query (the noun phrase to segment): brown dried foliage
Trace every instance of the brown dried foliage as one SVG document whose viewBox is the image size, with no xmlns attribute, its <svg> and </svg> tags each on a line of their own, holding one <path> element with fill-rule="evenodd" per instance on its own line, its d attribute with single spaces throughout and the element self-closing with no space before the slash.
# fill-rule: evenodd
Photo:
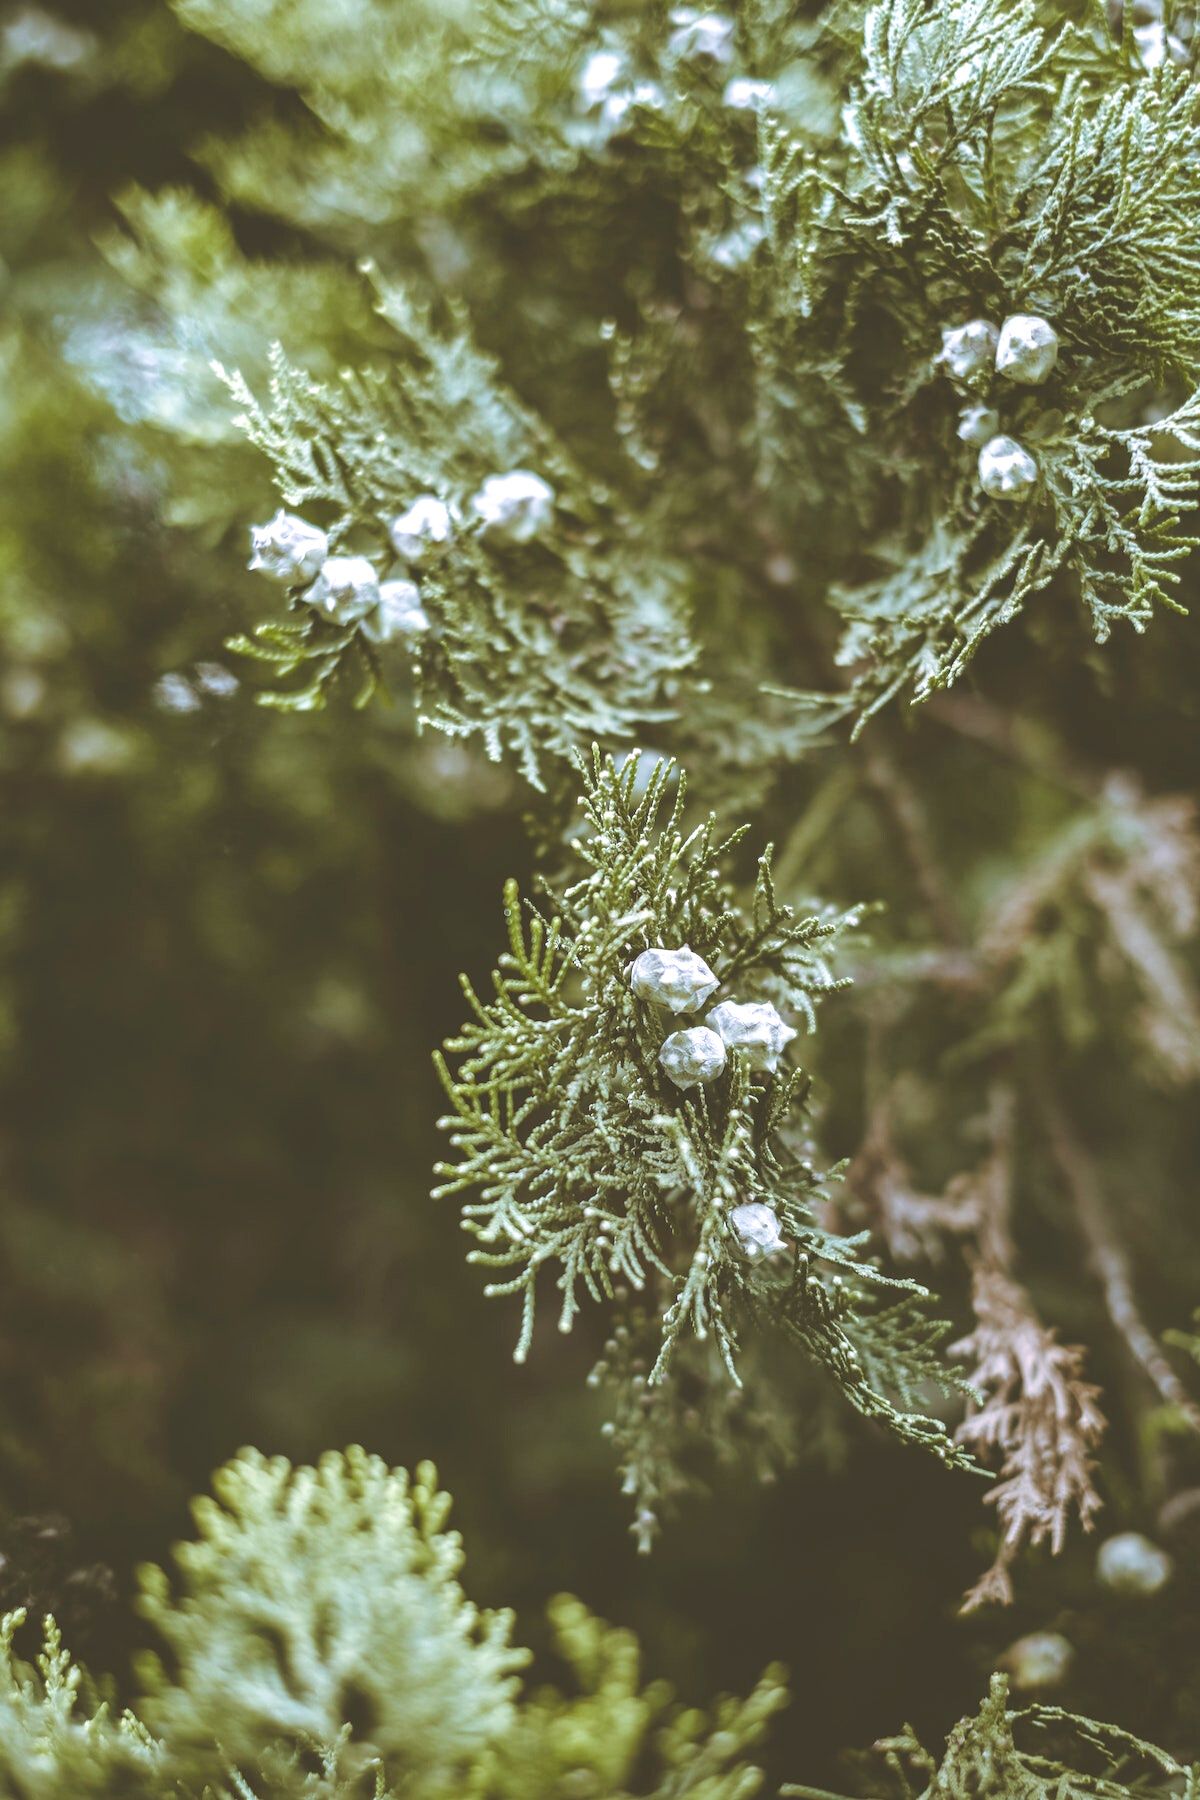
<svg viewBox="0 0 1200 1800">
<path fill-rule="evenodd" d="M 1099 1390 L 1084 1379 L 1084 1352 L 1078 1347 L 1062 1345 L 1035 1315 L 1026 1292 L 1000 1267 L 981 1260 L 974 1269 L 973 1294 L 976 1328 L 953 1349 L 973 1362 L 969 1380 L 987 1396 L 960 1425 L 957 1439 L 973 1448 L 984 1461 L 1000 1461 L 999 1480 L 987 1500 L 996 1507 L 1002 1537 L 994 1563 L 964 1597 L 964 1611 L 991 1601 L 1006 1603 L 1012 1600 L 1011 1566 L 1022 1546 L 1048 1542 L 1054 1554 L 1061 1550 L 1072 1513 L 1089 1530 L 1101 1502 L 1092 1483 L 1093 1452 L 1107 1425 L 1097 1403 Z"/>
</svg>

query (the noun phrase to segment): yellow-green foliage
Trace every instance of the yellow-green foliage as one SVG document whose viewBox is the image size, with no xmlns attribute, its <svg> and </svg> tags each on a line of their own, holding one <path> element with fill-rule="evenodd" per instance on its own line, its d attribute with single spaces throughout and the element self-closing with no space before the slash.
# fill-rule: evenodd
<svg viewBox="0 0 1200 1800">
<path fill-rule="evenodd" d="M 164 1651 L 141 1658 L 138 1712 L 116 1719 L 64 1651 L 52 1619 L 35 1669 L 12 1655 L 23 1613 L 8 1615 L 0 1637 L 0 1775 L 6 1800 L 62 1800 L 68 1794 L 118 1800 L 170 1795 L 242 1800 L 621 1800 L 623 1796 L 747 1800 L 760 1789 L 760 1773 L 745 1760 L 784 1698 L 779 1670 L 771 1670 L 747 1701 L 720 1700 L 709 1714 L 680 1708 L 663 1682 L 642 1687 L 637 1642 L 563 1595 L 550 1608 L 555 1645 L 573 1677 L 569 1695 L 545 1687 L 521 1698 L 515 1674 L 528 1657 L 509 1643 L 510 1614 L 477 1612 L 458 1587 L 461 1542 L 444 1527 L 449 1504 L 428 1464 L 411 1478 L 356 1447 L 304 1469 L 247 1450 L 214 1477 L 214 1497 L 195 1502 L 198 1537 L 176 1548 L 174 1581 L 158 1567 L 143 1570 L 141 1607 Z"/>
</svg>

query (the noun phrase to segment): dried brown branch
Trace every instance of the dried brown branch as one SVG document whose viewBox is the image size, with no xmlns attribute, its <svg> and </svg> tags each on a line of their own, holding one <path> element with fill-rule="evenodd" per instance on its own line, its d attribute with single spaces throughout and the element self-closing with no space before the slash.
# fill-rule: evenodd
<svg viewBox="0 0 1200 1800">
<path fill-rule="evenodd" d="M 972 1269 L 975 1329 L 950 1352 L 971 1359 L 970 1382 L 984 1397 L 958 1428 L 958 1440 L 999 1468 L 999 1480 L 988 1498 L 998 1512 L 1001 1539 L 994 1562 L 964 1598 L 964 1611 L 988 1602 L 1008 1603 L 1012 1598 L 1011 1566 L 1024 1545 L 1047 1542 L 1058 1553 L 1073 1515 L 1088 1529 L 1100 1502 L 1092 1482 L 1092 1453 L 1106 1428 L 1096 1389 L 1084 1379 L 1083 1350 L 1064 1346 L 1038 1318 L 1029 1297 L 1012 1273 L 1014 1253 L 1010 1220 L 1016 1120 L 1016 1097 L 1008 1079 L 992 1085 L 988 1118 L 989 1150 L 981 1165 L 953 1181 L 941 1197 L 917 1190 L 891 1135 L 891 1090 L 874 1105 L 867 1137 L 846 1178 L 851 1191 L 869 1207 L 876 1228 L 900 1259 L 939 1256 L 947 1238 L 961 1243 Z"/>
<path fill-rule="evenodd" d="M 999 1481 L 987 1498 L 997 1509 L 1002 1533 L 995 1561 L 964 1598 L 964 1611 L 989 1602 L 1008 1603 L 1012 1598 L 1011 1565 L 1024 1545 L 1048 1542 L 1055 1554 L 1061 1549 L 1070 1518 L 1074 1512 L 1087 1529 L 1100 1502 L 1091 1481 L 1092 1453 L 1106 1426 L 1097 1404 L 1099 1390 L 1083 1380 L 1083 1350 L 1062 1346 L 1037 1316 L 1029 1296 L 1011 1273 L 1014 1254 L 1010 1223 L 1016 1111 L 1014 1093 L 1006 1082 L 993 1086 L 990 1110 L 991 1150 L 974 1179 L 978 1215 L 977 1250 L 972 1257 L 974 1329 L 953 1351 L 972 1360 L 970 1383 L 985 1395 L 982 1404 L 970 1411 L 956 1434 L 986 1461 L 999 1462 Z"/>
<path fill-rule="evenodd" d="M 1195 804 L 1182 797 L 1149 798 L 1128 775 L 1099 780 L 1067 768 L 1052 776 L 1088 800 L 986 913 L 973 943 L 964 940 L 923 816 L 895 766 L 877 754 L 865 772 L 896 828 L 942 942 L 904 967 L 946 987 L 1011 997 L 1010 1028 L 1019 1043 L 1032 1042 L 1047 1006 L 1068 1040 L 1079 1023 L 1081 994 L 1098 978 L 1130 1007 L 1136 1030 L 1159 1069 L 1175 1081 L 1200 1077 L 1200 1009 L 1193 981 L 1176 948 L 1200 923 L 1200 835 Z M 1017 1279 L 1010 1219 L 1015 1102 L 1009 1081 L 994 1084 L 989 1121 L 990 1151 L 979 1167 L 931 1195 L 914 1179 L 894 1130 L 898 1089 L 886 1076 L 878 1041 L 874 1041 L 867 1134 L 847 1176 L 847 1186 L 896 1260 L 940 1259 L 948 1242 L 960 1245 L 972 1269 L 975 1328 L 954 1350 L 973 1359 L 971 1381 L 986 1397 L 959 1428 L 959 1440 L 999 1468 L 992 1499 L 1001 1536 L 995 1562 L 965 1597 L 965 1608 L 1012 1599 L 1012 1567 L 1023 1546 L 1045 1544 L 1057 1553 L 1073 1517 L 1089 1528 L 1100 1503 L 1092 1478 L 1093 1456 L 1106 1427 L 1096 1388 L 1086 1380 L 1083 1349 L 1060 1344 Z M 1112 1324 L 1159 1395 L 1198 1430 L 1200 1410 L 1140 1313 L 1128 1252 L 1110 1216 L 1096 1171 L 1053 1096 L 1053 1083 L 1039 1081 L 1036 1061 L 1029 1093 L 1050 1153 L 1061 1168 Z M 956 709 L 955 726 L 1028 765 L 1032 741 L 974 702 Z M 1013 1043 L 1000 1032 L 987 1047 L 992 1055 Z M 872 995 L 876 1039 L 885 1012 Z"/>
<path fill-rule="evenodd" d="M 1083 1379 L 1083 1350 L 1062 1345 L 1037 1317 L 1023 1288 L 1001 1269 L 982 1260 L 976 1264 L 973 1283 L 974 1331 L 953 1349 L 973 1362 L 969 1378 L 987 1397 L 960 1425 L 957 1437 L 987 1460 L 999 1461 L 999 1481 L 987 1498 L 997 1509 L 1002 1535 L 995 1562 L 964 1597 L 963 1610 L 1012 1599 L 1011 1564 L 1023 1546 L 1048 1542 L 1054 1554 L 1061 1550 L 1072 1513 L 1089 1530 L 1101 1502 L 1092 1483 L 1093 1452 L 1107 1424 L 1097 1404 L 1099 1390 Z"/>
</svg>

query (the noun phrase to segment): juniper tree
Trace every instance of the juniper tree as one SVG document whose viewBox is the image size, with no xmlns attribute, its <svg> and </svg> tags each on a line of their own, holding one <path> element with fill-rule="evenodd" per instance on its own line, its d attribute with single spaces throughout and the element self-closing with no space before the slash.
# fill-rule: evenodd
<svg viewBox="0 0 1200 1800">
<path fill-rule="evenodd" d="M 365 701 L 382 671 L 381 644 L 408 665 L 419 719 L 512 753 L 535 783 L 589 731 L 676 743 L 712 789 L 755 792 L 812 737 L 800 703 L 860 723 L 905 689 L 923 700 L 959 677 L 983 640 L 1040 594 L 1076 593 L 1102 641 L 1118 619 L 1142 628 L 1180 583 L 1197 472 L 1194 278 L 1195 118 L 1189 17 L 1164 17 L 1151 32 L 1092 6 L 1059 17 L 1030 5 L 832 7 L 806 21 L 763 5 L 738 15 L 595 15 L 585 8 L 473 8 L 467 16 L 373 13 L 362 43 L 304 58 L 270 7 L 212 8 L 193 0 L 181 16 L 297 87 L 325 132 L 303 137 L 316 187 L 279 185 L 280 124 L 203 153 L 233 195 L 289 219 L 343 258 L 359 218 L 380 313 L 401 341 L 334 379 L 313 380 L 275 350 L 266 395 L 230 376 L 251 440 L 270 455 L 288 512 L 257 531 L 255 563 L 287 588 L 292 618 L 240 643 L 298 681 L 264 693 L 273 704 L 312 706 L 347 672 Z M 965 952 L 963 911 L 928 853 L 917 797 L 874 750 L 859 762 L 899 829 L 936 931 L 955 941 L 912 982 L 879 960 L 869 982 L 902 994 L 976 991 L 981 1023 L 945 1085 L 949 1111 L 1026 1122 L 1024 1071 L 1037 1098 L 1034 1140 L 1061 1169 L 1116 1326 L 1166 1401 L 1190 1418 L 1193 1405 L 1140 1319 L 1129 1271 L 1063 1108 L 1017 1049 L 1031 1032 L 1043 1063 L 1060 1027 L 1074 1041 L 1103 1013 L 1065 932 L 1046 942 L 1039 918 L 1077 892 L 1090 920 L 1077 941 L 1132 978 L 1152 1055 L 1183 1076 L 1192 1068 L 1195 1008 L 1169 939 L 1190 929 L 1191 828 L 1174 800 L 1147 814 L 1137 845 L 1124 840 L 1141 799 L 1087 771 L 1062 783 L 1083 805 L 1055 848 L 1037 847 L 1050 888 L 1016 887 L 1009 919 L 977 920 L 979 959 L 997 959 L 997 988 Z M 947 1222 L 975 1262 L 978 1370 L 1006 1424 L 985 1409 L 963 1432 L 1003 1457 L 1001 1561 L 979 1595 L 1005 1597 L 1008 1561 L 1026 1537 L 1061 1544 L 1068 1512 L 1094 1513 L 1089 1463 L 1103 1424 L 1077 1360 L 1048 1445 L 1021 1436 L 1021 1394 L 1000 1373 L 1019 1318 L 1003 1178 L 960 1174 L 994 1193 L 991 1206 L 925 1207 L 921 1251 Z M 554 1231 L 511 1252 L 528 1301 L 530 1268 L 562 1251 L 571 1285 L 654 1249 L 638 1205 L 607 1269 L 602 1220 L 551 1215 Z M 872 1119 L 849 1203 L 876 1227 L 894 1185 L 893 1125 Z M 472 1166 L 512 1197 L 534 1175 L 525 1150 L 488 1162 L 479 1122 Z M 142 207 L 142 244 L 119 254 L 144 281 L 148 249 L 170 247 L 170 213 Z M 604 1370 L 664 1374 L 624 1321 Z M 455 1099 L 536 1106 L 539 1090 L 488 1078 Z M 570 1109 L 597 1077 L 557 1067 L 548 1087 Z M 315 533 L 313 566 L 272 544 Z M 527 968 L 516 946 L 520 1000 L 550 977 Z M 754 677 L 772 709 L 739 722 Z M 986 1152 L 986 1171 L 1008 1155 L 1012 1123 Z M 480 1230 L 506 1235 L 489 1193 Z M 836 664 L 852 668 L 848 693 L 831 683 Z M 691 1311 L 694 1279 L 666 1335 Z M 437 104 L 418 103 L 437 69 Z"/>
<path fill-rule="evenodd" d="M 119 455 L 99 469 L 89 509 L 131 499 L 187 623 L 188 661 L 164 668 L 159 711 L 193 718 L 195 785 L 177 832 L 256 837 L 265 815 L 286 821 L 285 851 L 254 865 L 277 930 L 323 850 L 341 873 L 338 910 L 360 907 L 398 796 L 478 822 L 475 798 L 522 782 L 543 875 L 534 906 L 508 892 L 509 951 L 447 1057 L 452 1155 L 437 1180 L 464 1199 L 474 1256 L 531 1309 L 539 1271 L 582 1336 L 643 1542 L 711 1447 L 747 1480 L 834 1439 L 853 1483 L 868 1436 L 827 1411 L 810 1362 L 867 1415 L 961 1463 L 992 1466 L 970 1607 L 1017 1598 L 1034 1633 L 985 1611 L 979 1656 L 1034 1692 L 1064 1689 L 1089 1716 L 1131 1694 L 1173 1755 L 1136 1745 L 1169 1787 L 1194 1753 L 1195 1646 L 1184 1625 L 1197 1400 L 1161 1335 L 1192 1311 L 1200 1263 L 1184 1206 L 1200 1028 L 1193 955 L 1200 871 L 1190 785 L 1194 632 L 1174 612 L 1196 578 L 1198 153 L 1193 18 L 1183 6 L 748 0 L 728 14 L 535 0 L 363 5 L 350 32 L 333 0 L 175 0 L 179 66 L 207 37 L 240 62 L 249 126 L 196 138 L 197 182 L 124 191 L 85 301 L 34 270 L 10 341 L 9 464 L 34 486 L 22 448 L 85 381 Z M 156 871 L 165 798 L 150 771 L 166 730 L 113 724 L 151 635 L 102 527 L 61 541 L 58 485 L 40 476 L 48 510 L 12 505 L 20 674 L 65 671 L 29 712 L 46 748 L 30 753 L 12 693 L 13 766 L 126 794 Z M 899 1790 L 1138 1791 L 1133 1740 L 1081 1717 L 1070 1730 L 1112 1764 L 1103 1777 L 1014 1748 L 1000 1688 L 937 1764 L 910 1735 L 885 1748 Z M 243 1086 L 302 1070 L 287 990 L 297 964 L 270 935 L 227 932 L 228 896 L 215 882 L 215 967 L 277 1022 Z M 243 722 L 249 806 L 211 801 L 204 669 L 316 720 Z M 98 701 L 73 661 L 31 626 L 71 595 L 128 624 Z M 327 1686 L 313 1783 L 357 1759 L 364 1694 Z M 545 1734 L 497 1755 L 510 1792 L 530 1792 L 576 1727 L 547 1700 Z M 114 1363 L 163 1337 L 138 1281 L 108 1278 Z M 430 1303 L 411 1339 L 444 1380 L 480 1320 Z M 345 1112 L 364 1191 L 405 1184 L 361 1106 Z M 474 935 L 457 961 L 486 970 L 487 895 L 452 894 L 434 862 L 427 881 Z M 711 805 L 779 846 L 757 877 L 704 817 Z M 319 1552 L 357 1593 L 364 1566 L 345 1513 Z M 161 1617 L 181 1648 L 217 1644 L 202 1597 Z M 582 836 L 564 842 L 572 759 L 592 744 Z M 417 993 L 434 932 L 404 923 L 404 993 Z M 147 1743 L 95 1726 L 128 1782 Z M 927 1279 L 958 1326 L 955 1348 L 917 1305 Z M 269 1780 L 293 1780 L 295 1739 L 271 1737 Z M 350 820 L 337 803 L 365 767 L 374 805 Z M 217 1655 L 248 1669 L 259 1650 L 238 1625 Z M 38 1022 L 16 988 L 14 1043 L 36 1047 Z M 36 1317 L 47 1258 L 17 1260 Z M 254 1738 L 256 1689 L 221 1699 Z M 426 730 L 465 741 L 460 762 L 438 759 Z M 697 807 L 671 784 L 667 754 L 687 764 Z M 1108 1539 L 1098 1560 L 1079 1538 L 1100 1515 Z M 9 57 L 65 40 L 24 30 Z M 237 1558 L 238 1533 L 212 1562 L 218 1585 Z M 828 995 L 818 1036 L 788 1039 Z M 279 1136 L 304 1146 L 292 1109 L 279 1108 Z M 238 677 L 221 661 L 232 612 Z M 489 790 L 473 744 L 504 771 Z M 39 1242 L 26 1205 L 13 1240 Z"/>
</svg>

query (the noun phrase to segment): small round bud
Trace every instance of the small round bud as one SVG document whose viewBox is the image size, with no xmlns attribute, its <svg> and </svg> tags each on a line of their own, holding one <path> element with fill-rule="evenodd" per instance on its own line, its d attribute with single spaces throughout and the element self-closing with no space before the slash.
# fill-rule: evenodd
<svg viewBox="0 0 1200 1800">
<path fill-rule="evenodd" d="M 624 82 L 627 70 L 624 57 L 617 51 L 610 49 L 598 49 L 587 57 L 577 78 L 576 91 L 580 107 L 586 112 L 602 106 Z"/>
<path fill-rule="evenodd" d="M 410 507 L 393 521 L 389 529 L 390 540 L 398 557 L 411 564 L 418 564 L 425 560 L 432 548 L 447 543 L 453 535 L 454 518 L 450 507 L 435 494 L 423 494 L 416 499 Z"/>
<path fill-rule="evenodd" d="M 676 1013 L 697 1010 L 717 989 L 719 982 L 704 960 L 685 946 L 675 950 L 652 948 L 642 952 L 632 963 L 629 974 L 631 988 L 639 999 L 650 1001 Z"/>
<path fill-rule="evenodd" d="M 772 101 L 775 92 L 773 83 L 744 76 L 737 76 L 730 79 L 724 89 L 722 98 L 726 107 L 740 111 L 757 111 Z"/>
<path fill-rule="evenodd" d="M 735 1207 L 729 1216 L 743 1254 L 752 1262 L 786 1249 L 786 1244 L 780 1232 L 779 1220 L 773 1208 L 761 1202 L 752 1202 Z"/>
<path fill-rule="evenodd" d="M 734 21 L 726 15 L 716 12 L 701 12 L 691 7 L 678 7 L 671 11 L 670 20 L 673 29 L 668 39 L 667 54 L 678 61 L 726 65 L 732 61 L 734 53 Z"/>
<path fill-rule="evenodd" d="M 528 470 L 515 470 L 507 473 L 488 476 L 471 502 L 472 509 L 487 532 L 520 544 L 528 543 L 548 527 L 553 518 L 555 496 L 553 488 L 540 476 Z"/>
<path fill-rule="evenodd" d="M 191 683 L 180 672 L 170 672 L 161 676 L 154 686 L 153 697 L 156 705 L 165 711 L 178 714 L 193 713 L 201 707 L 201 698 Z"/>
<path fill-rule="evenodd" d="M 674 1032 L 665 1039 L 660 1050 L 659 1062 L 668 1078 L 678 1087 L 685 1089 L 707 1084 L 717 1079 L 725 1067 L 726 1057 L 725 1046 L 718 1034 L 703 1025 Z"/>
<path fill-rule="evenodd" d="M 429 629 L 430 621 L 420 603 L 420 590 L 414 582 L 402 579 L 394 579 L 380 583 L 378 605 L 362 619 L 363 634 L 373 642 L 382 645 L 396 640 L 416 637 Z"/>
<path fill-rule="evenodd" d="M 250 528 L 252 554 L 248 567 L 284 585 L 306 584 L 315 578 L 328 555 L 328 538 L 325 532 L 281 508 L 267 524 Z"/>
<path fill-rule="evenodd" d="M 715 238 L 708 247 L 708 260 L 716 266 L 728 270 L 736 270 L 749 264 L 765 238 L 765 230 L 758 220 L 750 219 Z"/>
<path fill-rule="evenodd" d="M 719 1035 L 727 1049 L 739 1051 L 745 1056 L 751 1068 L 760 1071 L 773 1072 L 777 1069 L 780 1056 L 787 1045 L 798 1033 L 785 1023 L 771 1002 L 741 1004 L 730 1001 L 717 1006 L 707 1017 L 707 1025 Z"/>
<path fill-rule="evenodd" d="M 980 450 L 978 461 L 979 480 L 983 489 L 991 498 L 1015 501 L 1025 498 L 1035 488 L 1038 477 L 1038 468 L 1035 459 L 1018 441 L 1008 436 L 1002 435 L 993 438 Z"/>
<path fill-rule="evenodd" d="M 1124 1532 L 1109 1538 L 1101 1545 L 1097 1557 L 1097 1577 L 1104 1586 L 1117 1593 L 1135 1596 L 1151 1596 L 1160 1591 L 1170 1579 L 1174 1563 L 1169 1555 L 1143 1535 L 1136 1532 Z"/>
<path fill-rule="evenodd" d="M 1014 1689 L 1022 1693 L 1051 1691 L 1062 1686 L 1074 1662 L 1075 1651 L 1068 1639 L 1056 1632 L 1037 1631 L 1017 1639 L 1000 1658 L 1000 1666 L 1009 1671 Z"/>
<path fill-rule="evenodd" d="M 361 620 L 377 606 L 380 596 L 378 577 L 371 562 L 362 556 L 335 556 L 325 560 L 317 577 L 305 597 L 309 604 L 337 624 L 352 624 Z"/>
<path fill-rule="evenodd" d="M 6 71 L 27 64 L 58 72 L 72 71 L 85 63 L 99 50 L 98 41 L 91 32 L 79 29 L 53 16 L 34 4 L 23 8 L 6 21 L 0 33 L 0 64 Z"/>
<path fill-rule="evenodd" d="M 985 319 L 975 319 L 960 326 L 942 328 L 942 348 L 938 359 L 945 367 L 948 374 L 953 380 L 966 382 L 990 371 L 995 359 L 999 335 L 995 326 Z"/>
<path fill-rule="evenodd" d="M 238 678 L 221 664 L 209 661 L 196 663 L 195 672 L 196 683 L 203 692 L 213 697 L 224 699 L 236 693 L 240 685 Z"/>
<path fill-rule="evenodd" d="M 968 446 L 978 449 L 1000 433 L 1000 419 L 998 413 L 991 408 L 976 405 L 964 408 L 960 413 L 957 434 L 958 438 Z"/>
<path fill-rule="evenodd" d="M 1029 385 L 1039 385 L 1046 381 L 1056 364 L 1059 346 L 1057 333 L 1048 321 L 1036 315 L 1013 315 L 1003 322 L 995 355 L 995 365 L 998 372 L 1014 382 Z"/>
</svg>

